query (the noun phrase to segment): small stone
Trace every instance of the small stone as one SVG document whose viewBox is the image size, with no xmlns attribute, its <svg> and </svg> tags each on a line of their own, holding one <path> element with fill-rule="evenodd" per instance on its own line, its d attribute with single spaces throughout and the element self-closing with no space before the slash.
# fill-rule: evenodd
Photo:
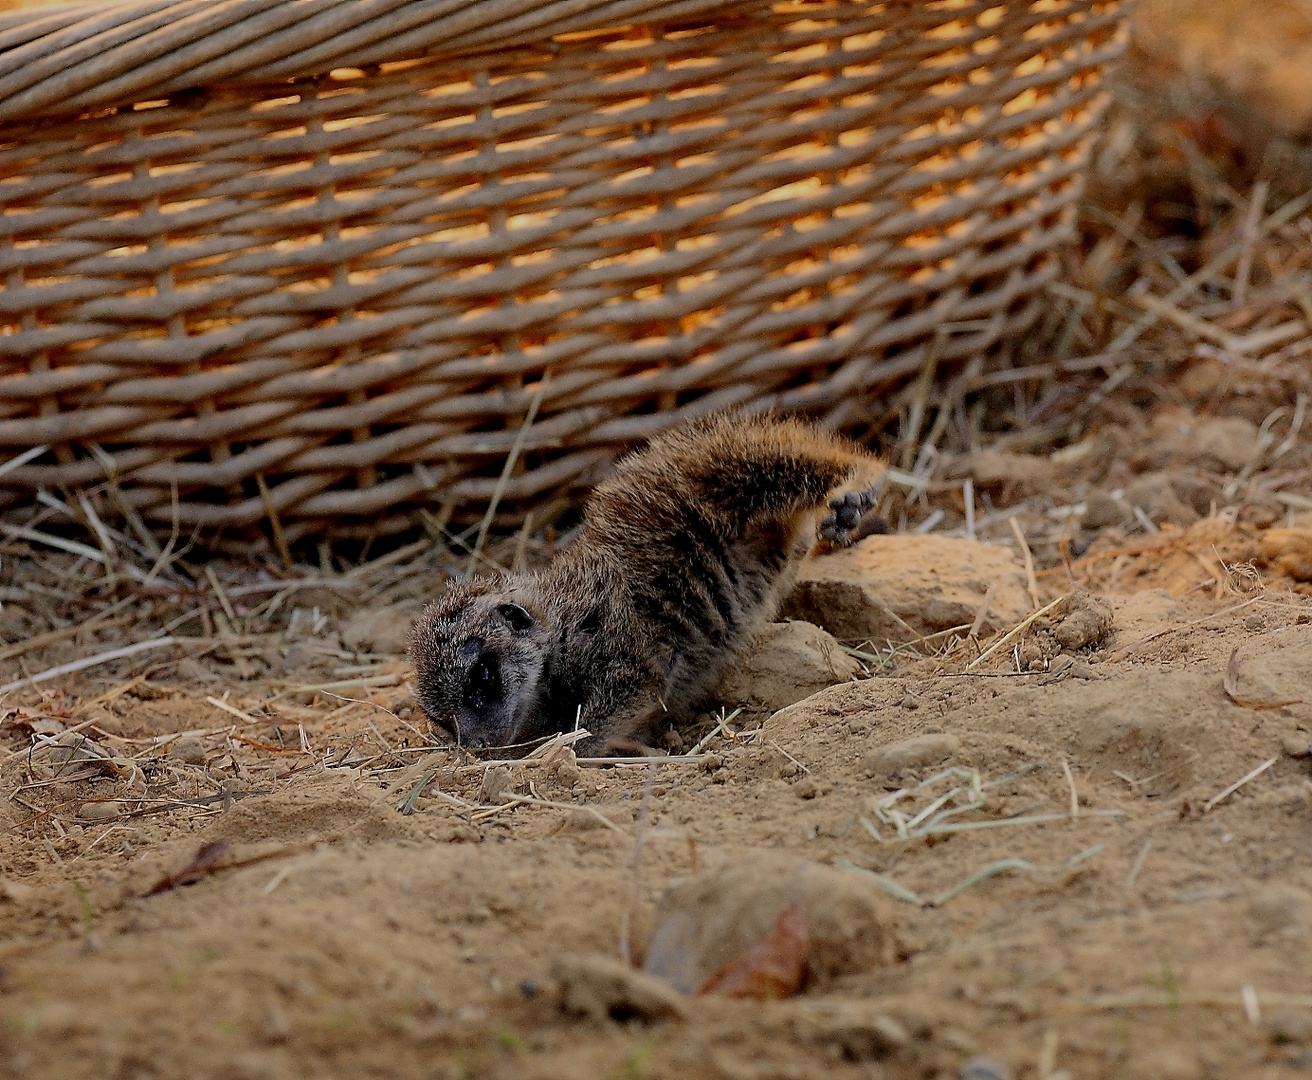
<svg viewBox="0 0 1312 1080">
<path fill-rule="evenodd" d="M 112 820 L 120 816 L 121 808 L 119 802 L 110 800 L 84 803 L 79 809 L 78 816 L 82 821 L 99 822 Z"/>
<path fill-rule="evenodd" d="M 500 805 L 509 801 L 513 797 L 510 769 L 504 766 L 493 766 L 485 771 L 480 789 L 479 798 L 484 805 Z"/>
<path fill-rule="evenodd" d="M 1312 751 L 1312 742 L 1306 734 L 1286 735 L 1282 740 L 1282 750 L 1287 756 L 1298 758 L 1309 756 Z"/>
<path fill-rule="evenodd" d="M 192 737 L 184 737 L 175 741 L 170 750 L 169 757 L 187 765 L 202 765 L 206 763 L 207 755 L 205 747 L 199 739 Z"/>
<path fill-rule="evenodd" d="M 920 708 L 920 702 L 910 694 L 906 694 L 899 704 L 901 708 L 908 710 L 916 710 Z"/>
<path fill-rule="evenodd" d="M 721 756 L 715 753 L 708 753 L 703 756 L 701 764 L 703 768 L 708 772 L 713 772 L 722 767 L 723 763 Z"/>
<path fill-rule="evenodd" d="M 809 777 L 805 777 L 794 785 L 794 791 L 798 798 L 805 800 L 813 799 L 818 795 L 819 790 L 815 780 Z"/>
<path fill-rule="evenodd" d="M 1012 1080 L 1013 1074 L 1008 1066 L 993 1059 L 981 1056 L 977 1056 L 966 1061 L 958 1069 L 958 1080 Z"/>
<path fill-rule="evenodd" d="M 860 772 L 870 776 L 888 776 L 906 769 L 937 764 L 952 756 L 960 748 L 960 742 L 955 736 L 944 733 L 933 733 L 914 737 L 884 746 L 866 755 L 860 763 Z"/>
</svg>

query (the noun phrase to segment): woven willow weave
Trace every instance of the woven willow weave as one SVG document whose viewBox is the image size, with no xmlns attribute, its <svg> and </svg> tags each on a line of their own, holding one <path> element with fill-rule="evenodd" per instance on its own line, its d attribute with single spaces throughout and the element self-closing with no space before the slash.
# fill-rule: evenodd
<svg viewBox="0 0 1312 1080">
<path fill-rule="evenodd" d="M 247 529 L 274 515 L 288 536 L 380 534 L 406 526 L 421 505 L 480 511 L 495 494 L 509 517 L 587 482 L 619 449 L 689 416 L 733 405 L 805 411 L 838 425 L 923 365 L 977 355 L 1033 324 L 1057 245 L 1067 239 L 1107 67 L 1124 46 L 1123 5 L 1092 0 L 890 0 L 873 4 L 797 0 L 141 0 L 15 11 L 0 17 L 0 459 L 0 501 L 23 505 L 39 486 L 89 488 L 110 479 L 149 523 Z"/>
</svg>

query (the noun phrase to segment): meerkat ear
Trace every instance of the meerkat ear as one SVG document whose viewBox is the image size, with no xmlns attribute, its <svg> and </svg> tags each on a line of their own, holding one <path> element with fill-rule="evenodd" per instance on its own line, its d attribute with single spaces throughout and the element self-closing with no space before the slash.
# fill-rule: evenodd
<svg viewBox="0 0 1312 1080">
<path fill-rule="evenodd" d="M 498 606 L 496 612 L 509 626 L 515 633 L 522 633 L 530 629 L 535 625 L 535 621 L 528 611 L 519 605 L 511 603 L 506 603 Z"/>
</svg>

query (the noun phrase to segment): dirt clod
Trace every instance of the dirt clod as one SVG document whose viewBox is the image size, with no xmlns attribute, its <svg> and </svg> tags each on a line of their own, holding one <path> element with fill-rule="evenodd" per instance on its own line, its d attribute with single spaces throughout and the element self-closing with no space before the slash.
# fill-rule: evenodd
<svg viewBox="0 0 1312 1080">
<path fill-rule="evenodd" d="M 1052 628 L 1053 635 L 1063 649 L 1074 651 L 1099 642 L 1111 631 L 1113 623 L 1112 609 L 1105 602 L 1089 594 L 1078 592 L 1068 597 L 1060 609 Z"/>
<path fill-rule="evenodd" d="M 479 792 L 479 802 L 490 805 L 499 805 L 509 801 L 512 796 L 512 775 L 510 769 L 504 766 L 494 766 L 485 770 Z"/>
<path fill-rule="evenodd" d="M 775 711 L 802 700 L 833 684 L 849 680 L 861 671 L 860 665 L 844 651 L 832 635 L 809 622 L 790 621 L 767 626 L 740 665 L 725 677 L 715 695 L 718 700 L 728 705 L 751 704 Z"/>
<path fill-rule="evenodd" d="M 633 969 L 611 957 L 591 956 L 559 957 L 553 965 L 553 974 L 560 986 L 562 1010 L 570 1014 L 600 1020 L 638 1020 L 650 1023 L 682 1019 L 687 1015 L 688 1007 L 677 991 L 661 978 Z"/>
<path fill-rule="evenodd" d="M 170 748 L 169 756 L 183 764 L 192 765 L 204 765 L 207 758 L 206 748 L 199 739 L 192 737 L 184 737 L 175 741 Z"/>
<path fill-rule="evenodd" d="M 892 918 L 884 904 L 865 884 L 853 876 L 803 860 L 764 856 L 748 862 L 734 862 L 717 872 L 706 873 L 671 886 L 660 899 L 657 926 L 647 950 L 646 971 L 663 976 L 686 993 L 701 986 L 724 965 L 766 937 L 786 908 L 795 901 L 802 905 L 809 942 L 808 970 L 812 978 L 823 982 L 888 963 L 894 943 Z"/>
</svg>

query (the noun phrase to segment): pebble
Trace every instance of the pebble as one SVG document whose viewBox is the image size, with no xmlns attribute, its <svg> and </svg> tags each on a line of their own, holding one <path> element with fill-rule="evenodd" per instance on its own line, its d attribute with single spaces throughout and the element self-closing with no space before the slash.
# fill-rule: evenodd
<svg viewBox="0 0 1312 1080">
<path fill-rule="evenodd" d="M 117 801 L 97 801 L 84 803 L 79 809 L 78 816 L 82 821 L 99 822 L 113 820 L 120 815 L 121 807 Z"/>
<path fill-rule="evenodd" d="M 937 764 L 952 756 L 960 747 L 960 742 L 955 736 L 945 733 L 935 733 L 917 736 L 884 746 L 866 755 L 860 763 L 860 772 L 872 776 L 887 776 L 906 769 Z"/>
<path fill-rule="evenodd" d="M 983 1056 L 977 1056 L 966 1061 L 958 1069 L 958 1080 L 1012 1080 L 1013 1074 L 1009 1067 L 1003 1063 Z"/>
<path fill-rule="evenodd" d="M 723 760 L 720 755 L 713 753 L 709 753 L 704 755 L 701 762 L 703 769 L 709 772 L 713 772 L 718 769 L 723 765 Z"/>
<path fill-rule="evenodd" d="M 1282 749 L 1286 755 L 1297 758 L 1309 756 L 1312 751 L 1312 742 L 1306 734 L 1286 735 L 1282 740 Z"/>
<path fill-rule="evenodd" d="M 819 792 L 816 782 L 811 777 L 805 777 L 794 785 L 794 791 L 798 798 L 805 800 L 815 798 Z"/>
<path fill-rule="evenodd" d="M 184 737 L 175 741 L 170 750 L 170 757 L 184 764 L 193 765 L 205 765 L 207 756 L 203 743 L 198 739 L 193 737 Z"/>
</svg>

